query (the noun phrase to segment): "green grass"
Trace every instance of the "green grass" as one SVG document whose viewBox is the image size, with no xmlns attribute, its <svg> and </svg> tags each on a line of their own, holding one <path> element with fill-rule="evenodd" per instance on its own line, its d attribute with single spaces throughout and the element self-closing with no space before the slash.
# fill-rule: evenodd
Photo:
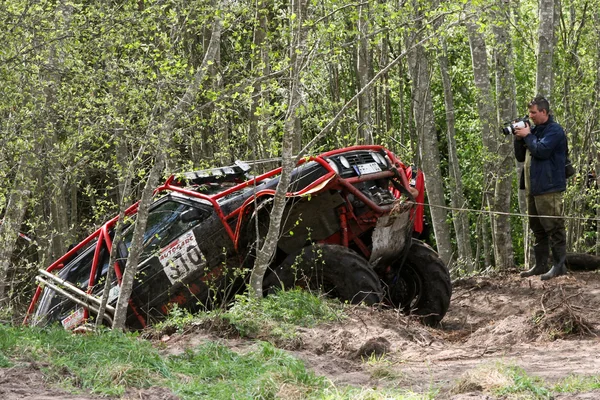
<svg viewBox="0 0 600 400">
<path fill-rule="evenodd" d="M 224 321 L 233 327 L 241 337 L 256 338 L 277 342 L 292 340 L 297 337 L 297 327 L 312 327 L 318 324 L 345 319 L 344 309 L 347 306 L 336 300 L 314 295 L 304 290 L 296 289 L 294 290 L 276 292 L 262 299 L 257 299 L 241 295 L 237 296 L 235 301 L 229 309 L 218 309 L 207 313 L 203 313 L 193 316 L 183 309 L 176 307 L 172 308 L 167 320 L 156 325 L 155 331 L 172 330 L 182 332 L 191 324 L 202 321 Z M 214 324 L 220 326 L 223 324 Z"/>
<path fill-rule="evenodd" d="M 321 323 L 341 320 L 345 317 L 343 312 L 344 306 L 338 301 L 316 296 L 304 290 L 297 289 L 288 291 L 281 291 L 270 295 L 263 299 L 257 299 L 246 296 L 238 296 L 233 306 L 228 310 L 220 314 L 220 312 L 213 313 L 213 316 L 219 316 L 233 325 L 242 336 L 265 336 L 285 338 L 291 338 L 295 336 L 296 326 L 311 327 Z"/>
<path fill-rule="evenodd" d="M 550 399 L 557 394 L 588 392 L 600 389 L 600 376 L 569 376 L 554 383 L 549 383 L 542 378 L 528 375 L 524 369 L 518 366 L 498 363 L 492 365 L 483 364 L 474 369 L 467 372 L 461 379 L 456 382 L 452 392 L 456 394 L 477 391 L 481 391 L 485 393 L 490 393 L 501 398 L 514 399 L 533 399 L 537 400 Z"/>
<path fill-rule="evenodd" d="M 50 382 L 60 383 L 64 387 L 76 390 L 82 389 L 99 394 L 117 396 L 123 394 L 127 388 L 146 388 L 152 386 L 168 387 L 176 394 L 185 399 L 229 399 L 233 397 L 241 399 L 274 398 L 282 385 L 286 384 L 301 388 L 305 398 L 328 387 L 328 383 L 305 368 L 303 363 L 269 344 L 262 342 L 258 343 L 256 349 L 245 354 L 239 354 L 218 343 L 208 343 L 177 356 L 163 356 L 149 343 L 132 334 L 124 334 L 107 331 L 97 334 L 74 335 L 59 328 L 42 329 L 0 326 L 0 361 L 12 359 L 12 363 L 4 362 L 4 366 L 36 361 Z"/>
<path fill-rule="evenodd" d="M 514 366 L 509 366 L 504 369 L 505 374 L 513 381 L 508 385 L 496 390 L 496 394 L 503 396 L 514 394 L 518 394 L 527 395 L 527 398 L 534 399 L 551 399 L 551 391 L 545 387 L 545 383 L 541 378 L 528 376 L 522 368 Z"/>
<path fill-rule="evenodd" d="M 508 372 L 514 382 L 497 393 L 502 395 L 511 394 L 526 394 L 527 398 L 536 399 L 551 399 L 556 394 L 576 393 L 593 391 L 600 389 L 600 376 L 568 376 L 551 385 L 541 378 L 528 376 L 523 369 L 516 367 L 508 367 Z"/>
<path fill-rule="evenodd" d="M 600 376 L 568 376 L 552 386 L 552 391 L 556 393 L 569 393 L 586 392 L 596 390 L 600 390 Z"/>
<path fill-rule="evenodd" d="M 0 326 L 0 349 L 4 355 L 14 360 L 13 362 L 37 362 L 46 376 L 52 381 L 76 388 L 80 388 L 108 395 L 117 395 L 122 393 L 126 387 L 149 387 L 154 381 L 162 379 L 169 373 L 164 362 L 150 343 L 137 339 L 136 335 L 127 335 L 109 331 L 105 331 L 99 334 L 77 335 L 72 334 L 59 327 L 44 329 Z"/>
<path fill-rule="evenodd" d="M 190 379 L 184 382 L 180 381 L 170 387 L 179 395 L 189 398 L 200 398 L 221 399 L 242 398 L 247 399 L 274 398 L 282 386 L 289 385 L 303 392 L 303 399 L 327 387 L 324 379 L 316 376 L 305 368 L 302 362 L 264 342 L 260 342 L 256 350 L 244 355 L 236 353 L 221 345 L 213 343 L 200 347 L 197 352 L 188 351 L 182 355 L 169 358 L 168 363 L 171 371 L 186 376 Z"/>
<path fill-rule="evenodd" d="M 240 354 L 219 343 L 209 342 L 178 355 L 163 355 L 160 348 L 136 334 L 126 334 L 107 330 L 85 334 L 72 334 L 57 326 L 45 329 L 0 325 L 0 367 L 8 367 L 35 361 L 49 381 L 74 392 L 83 390 L 102 395 L 120 396 L 129 388 L 165 387 L 183 399 L 273 399 L 277 398 L 304 399 L 399 399 L 434 398 L 399 390 L 339 386 L 307 369 L 302 361 L 264 341 L 256 341 L 249 352 Z M 169 319 L 156 329 L 173 328 L 183 330 L 198 319 L 217 318 L 226 321 L 244 336 L 293 337 L 298 326 L 309 327 L 325 322 L 336 321 L 344 318 L 344 305 L 300 290 L 275 293 L 261 300 L 241 296 L 230 309 L 192 316 L 185 310 L 173 308 Z"/>
</svg>

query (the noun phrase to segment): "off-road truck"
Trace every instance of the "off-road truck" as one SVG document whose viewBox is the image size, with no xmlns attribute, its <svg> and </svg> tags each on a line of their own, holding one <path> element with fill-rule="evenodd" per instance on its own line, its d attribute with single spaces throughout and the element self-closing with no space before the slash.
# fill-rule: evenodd
<svg viewBox="0 0 600 400">
<path fill-rule="evenodd" d="M 381 304 L 400 308 L 405 312 L 419 316 L 426 324 L 435 325 L 442 319 L 449 305 L 451 293 L 449 272 L 435 251 L 423 242 L 411 238 L 417 205 L 408 189 L 411 170 L 390 151 L 380 146 L 355 146 L 301 159 L 293 173 L 276 252 L 264 279 L 264 292 L 298 286 L 318 290 L 352 303 Z M 140 329 L 165 317 L 174 303 L 193 312 L 225 304 L 237 293 L 246 289 L 257 248 L 264 237 L 281 168 L 251 177 L 249 164 L 237 162 L 232 166 L 198 171 L 172 176 L 155 191 L 143 243 L 143 252 L 129 304 L 127 324 L 130 329 Z M 129 223 L 120 242 L 113 243 L 117 217 L 113 218 L 45 269 L 38 272 L 38 286 L 25 318 L 26 323 L 40 325 L 59 322 L 67 329 L 73 329 L 93 319 L 97 314 L 108 268 L 111 246 L 117 246 L 118 255 L 105 318 L 107 324 L 111 323 L 124 267 L 131 241 L 138 204 L 133 204 L 126 212 Z"/>
</svg>

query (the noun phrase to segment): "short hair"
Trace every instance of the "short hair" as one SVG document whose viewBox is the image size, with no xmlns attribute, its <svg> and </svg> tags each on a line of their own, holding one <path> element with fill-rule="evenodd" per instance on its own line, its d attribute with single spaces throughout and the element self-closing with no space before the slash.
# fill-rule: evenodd
<svg viewBox="0 0 600 400">
<path fill-rule="evenodd" d="M 549 102 L 545 97 L 541 96 L 537 96 L 528 104 L 528 108 L 533 106 L 535 105 L 539 111 L 546 110 L 547 114 L 550 114 L 550 106 Z"/>
</svg>

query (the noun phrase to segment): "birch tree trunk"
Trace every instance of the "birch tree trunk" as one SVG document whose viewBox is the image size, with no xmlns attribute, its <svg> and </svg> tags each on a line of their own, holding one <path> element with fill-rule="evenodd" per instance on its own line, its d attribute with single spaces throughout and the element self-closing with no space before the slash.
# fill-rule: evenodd
<svg viewBox="0 0 600 400">
<path fill-rule="evenodd" d="M 491 192 L 494 185 L 494 181 L 492 173 L 494 164 L 491 159 L 494 150 L 494 143 L 492 135 L 499 134 L 495 116 L 494 101 L 493 101 L 487 61 L 487 51 L 485 42 L 482 35 L 478 30 L 478 25 L 468 21 L 467 25 L 471 54 L 479 117 L 482 125 L 482 140 L 484 148 L 484 182 L 482 190 L 482 210 L 488 209 L 492 210 L 492 197 Z M 489 239 L 487 233 L 488 218 L 484 216 L 481 220 L 482 225 L 482 234 L 484 257 L 487 268 L 492 263 L 490 251 L 491 247 L 487 242 Z"/>
<path fill-rule="evenodd" d="M 492 132 L 497 163 L 493 171 L 497 172 L 494 195 L 494 211 L 499 213 L 492 216 L 492 227 L 495 239 L 494 250 L 496 266 L 503 270 L 514 266 L 514 256 L 511 230 L 510 217 L 503 213 L 509 213 L 511 200 L 514 156 L 513 151 L 512 135 L 505 136 L 499 133 L 499 129 L 495 128 Z M 500 11 L 496 15 L 496 22 L 492 27 L 495 38 L 494 55 L 498 114 L 501 121 L 508 121 L 515 118 L 517 110 L 515 101 L 516 95 L 516 88 L 511 40 L 505 21 L 509 15 L 509 6 L 498 0 L 497 5 Z"/>
<path fill-rule="evenodd" d="M 536 93 L 550 99 L 552 93 L 553 83 L 553 64 L 555 25 L 555 0 L 539 0 L 538 21 L 539 19 L 538 38 L 536 84 Z"/>
<path fill-rule="evenodd" d="M 303 25 L 306 16 L 308 0 L 294 0 L 291 4 L 291 11 L 296 17 L 293 21 L 292 45 L 290 49 L 290 57 L 291 63 L 288 108 L 286 114 L 282 143 L 282 169 L 274 197 L 273 206 L 270 214 L 269 227 L 263 243 L 257 251 L 257 257 L 250 278 L 251 289 L 250 293 L 254 298 L 263 298 L 263 281 L 264 275 L 275 253 L 279 237 L 282 218 L 286 203 L 286 193 L 291 180 L 291 172 L 297 163 L 293 153 L 295 138 L 300 135 L 297 112 L 298 106 L 302 99 L 300 82 L 301 68 L 307 54 L 306 43 L 306 29 Z"/>
<path fill-rule="evenodd" d="M 185 94 L 166 116 L 162 124 L 150 126 L 148 130 L 148 138 L 156 137 L 157 144 L 154 163 L 152 167 L 139 204 L 131 246 L 121 284 L 121 288 L 115 311 L 113 323 L 113 329 L 124 330 L 128 305 L 142 249 L 142 243 L 143 235 L 146 229 L 149 207 L 152 200 L 153 191 L 164 170 L 165 164 L 165 150 L 178 120 L 188 107 L 193 104 L 202 82 L 217 54 L 221 39 L 222 22 L 220 18 L 216 17 L 212 27 L 211 38 L 201 66 L 197 70 L 193 80 L 188 87 Z"/>
<path fill-rule="evenodd" d="M 463 266 L 469 271 L 473 271 L 475 266 L 470 239 L 470 234 L 469 217 L 467 211 L 459 211 L 467 208 L 467 203 L 465 199 L 462 182 L 462 177 L 457 152 L 455 133 L 454 99 L 453 97 L 451 80 L 448 71 L 448 65 L 446 43 L 442 39 L 442 50 L 438 58 L 444 92 L 444 100 L 446 111 L 446 117 L 450 178 L 449 180 L 450 184 L 453 221 L 455 231 L 458 250 L 458 263 Z"/>
<path fill-rule="evenodd" d="M 597 107 L 600 103 L 600 39 L 596 43 L 595 53 L 596 51 L 596 63 L 595 90 L 596 95 L 594 111 L 596 123 L 597 125 L 600 118 L 598 107 Z M 595 160 L 594 171 L 596 179 L 596 185 L 600 190 L 600 145 L 597 141 L 591 149 L 594 149 L 596 155 Z M 596 222 L 596 241 L 595 252 L 596 256 L 600 256 L 600 223 Z M 596 14 L 593 21 L 596 26 L 600 26 L 600 15 Z M 600 221 L 600 207 L 596 207 L 596 217 L 597 221 Z M 600 35 L 600 31 L 596 32 Z"/>
<path fill-rule="evenodd" d="M 382 112 L 383 116 L 380 123 L 382 125 L 380 129 L 387 134 L 392 130 L 392 119 L 391 96 L 389 85 L 389 74 L 385 73 L 382 77 L 381 82 L 382 86 L 381 95 L 381 104 L 379 108 L 383 108 Z M 381 43 L 381 48 L 380 65 L 387 65 L 389 62 L 389 52 L 388 45 L 389 39 L 387 33 Z"/>
<path fill-rule="evenodd" d="M 71 232 L 67 215 L 67 206 L 69 197 L 67 193 L 68 181 L 68 174 L 64 171 L 63 162 L 60 158 L 58 142 L 59 128 L 56 93 L 61 84 L 61 71 L 65 70 L 64 61 L 67 55 L 64 40 L 60 39 L 50 46 L 47 73 L 43 74 L 46 81 L 44 88 L 45 102 L 44 108 L 47 114 L 45 118 L 44 152 L 45 162 L 43 168 L 48 168 L 42 174 L 50 194 L 44 198 L 50 213 L 49 223 L 47 235 L 50 239 L 51 259 L 63 254 L 69 245 L 75 241 L 75 237 Z M 73 7 L 61 2 L 57 7 L 54 19 L 54 27 L 59 37 L 70 30 Z"/>
<path fill-rule="evenodd" d="M 14 186 L 9 195 L 3 219 L 0 225 L 0 308 L 8 307 L 10 300 L 8 290 L 9 286 L 7 281 L 11 258 L 19 235 L 19 230 L 22 225 L 30 194 L 25 185 L 27 175 L 26 171 L 29 167 L 30 158 L 25 153 L 20 160 L 17 173 L 13 181 Z"/>
<path fill-rule="evenodd" d="M 368 7 L 367 3 L 360 3 L 359 7 L 358 28 L 358 34 L 357 67 L 358 87 L 359 91 L 366 87 L 369 81 L 370 62 L 368 40 L 369 29 L 368 14 Z M 358 100 L 359 124 L 359 141 L 365 144 L 373 144 L 373 125 L 371 111 L 371 92 L 370 88 L 362 93 Z"/>
<path fill-rule="evenodd" d="M 119 194 L 119 216 L 115 227 L 111 250 L 109 257 L 108 270 L 105 278 L 104 287 L 102 293 L 101 302 L 95 324 L 95 328 L 99 328 L 103 323 L 104 317 L 114 277 L 115 265 L 118 255 L 118 245 L 116 244 L 121 243 L 124 224 L 125 212 L 130 201 L 131 193 L 131 182 L 133 178 L 133 174 L 136 169 L 136 158 L 129 162 L 127 159 L 127 151 L 126 140 L 123 134 L 123 130 L 119 129 L 115 132 L 116 137 L 117 159 L 118 176 L 119 182 L 118 186 Z"/>
<path fill-rule="evenodd" d="M 418 136 L 419 150 L 423 170 L 425 177 L 425 182 L 428 198 L 431 205 L 430 210 L 438 252 L 446 265 L 450 265 L 452 257 L 452 250 L 449 227 L 447 223 L 447 215 L 440 164 L 437 134 L 435 127 L 433 105 L 430 85 L 429 62 L 425 49 L 421 43 L 413 47 L 408 54 L 409 73 L 412 80 L 412 87 L 413 115 Z M 412 33 L 407 44 L 416 43 L 421 39 L 421 34 Z M 418 22 L 414 29 L 419 28 L 422 23 Z"/>
<path fill-rule="evenodd" d="M 263 76 L 267 76 L 270 72 L 269 47 L 266 40 L 269 27 L 268 24 L 268 13 L 269 7 L 272 7 L 270 0 L 258 0 L 256 4 L 255 17 L 258 22 L 254 30 L 253 39 L 253 44 L 255 47 L 255 51 L 253 55 L 252 70 L 261 70 Z M 266 107 L 262 108 L 261 115 L 257 115 L 257 111 L 264 101 L 264 97 L 262 93 L 262 83 L 258 81 L 254 83 L 250 109 L 249 143 L 255 158 L 259 159 L 267 157 L 267 153 L 262 144 L 267 136 L 265 133 L 265 124 L 261 125 L 261 121 L 265 120 Z"/>
</svg>

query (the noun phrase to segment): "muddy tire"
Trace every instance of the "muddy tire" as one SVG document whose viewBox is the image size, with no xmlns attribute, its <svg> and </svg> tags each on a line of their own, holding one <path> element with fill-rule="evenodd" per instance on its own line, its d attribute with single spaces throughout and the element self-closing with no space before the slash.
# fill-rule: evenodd
<svg viewBox="0 0 600 400">
<path fill-rule="evenodd" d="M 268 293 L 278 289 L 288 289 L 297 286 L 312 290 L 318 290 L 327 295 L 354 304 L 364 303 L 368 305 L 379 303 L 381 299 L 382 290 L 379 278 L 365 259 L 355 252 L 343 246 L 327 244 L 315 244 L 306 247 L 296 254 L 289 255 L 281 265 L 264 278 L 264 292 Z"/>
<path fill-rule="evenodd" d="M 447 312 L 450 302 L 452 290 L 449 272 L 437 253 L 430 247 L 421 241 L 413 239 L 407 258 L 398 275 L 391 282 L 387 282 L 389 291 L 389 299 L 394 306 L 400 308 L 407 314 L 420 316 L 423 323 L 429 326 L 437 326 Z"/>
</svg>

